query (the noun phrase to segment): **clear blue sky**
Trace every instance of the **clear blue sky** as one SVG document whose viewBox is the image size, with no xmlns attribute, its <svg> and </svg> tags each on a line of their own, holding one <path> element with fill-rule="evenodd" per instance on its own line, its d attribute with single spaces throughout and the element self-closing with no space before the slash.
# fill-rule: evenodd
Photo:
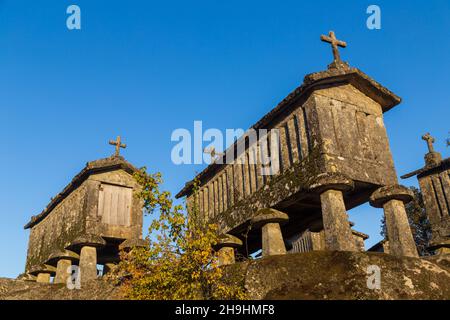
<svg viewBox="0 0 450 320">
<path fill-rule="evenodd" d="M 39 213 L 53 196 L 59 192 L 88 161 L 107 156 L 114 151 L 106 142 L 120 133 L 129 147 L 122 154 L 137 166 L 147 165 L 152 171 L 162 171 L 166 188 L 175 194 L 201 167 L 172 165 L 170 158 L 172 131 L 177 128 L 192 128 L 194 120 L 202 120 L 204 128 L 248 128 L 301 83 L 305 74 L 323 70 L 331 60 L 331 49 L 319 40 L 321 34 L 335 29 L 338 37 L 348 42 L 348 48 L 342 51 L 342 57 L 403 98 L 403 104 L 384 115 L 394 158 L 399 175 L 421 167 L 426 146 L 419 137 L 429 130 L 437 139 L 436 148 L 447 157 L 450 150 L 443 141 L 448 137 L 450 112 L 450 2 L 446 0 L 420 1 L 234 1 L 162 1 L 44 0 L 38 1 L 0 0 L 0 128 L 2 173 L 0 183 L 0 276 L 14 277 L 23 271 L 29 233 L 22 228 L 32 215 Z M 371 235 L 367 247 L 379 240 L 379 228 L 382 211 L 365 206 L 349 212 L 358 229 Z M 66 27 L 66 8 L 71 4 L 80 5 L 82 12 L 82 31 L 69 31 Z M 366 29 L 366 7 L 375 3 L 382 8 L 382 29 L 373 31 Z M 405 184 L 416 185 L 415 178 Z"/>
</svg>

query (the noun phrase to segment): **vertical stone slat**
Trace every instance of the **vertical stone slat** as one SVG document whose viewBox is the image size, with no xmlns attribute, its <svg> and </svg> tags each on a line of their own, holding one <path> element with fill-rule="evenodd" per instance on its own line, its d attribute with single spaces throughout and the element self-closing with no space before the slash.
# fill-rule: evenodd
<svg viewBox="0 0 450 320">
<path fill-rule="evenodd" d="M 255 160 L 253 156 L 253 153 L 254 147 L 250 147 L 252 148 L 249 148 L 247 153 L 249 165 L 250 189 L 251 193 L 253 193 L 257 190 L 256 186 L 255 165 Z"/>
<path fill-rule="evenodd" d="M 282 172 L 283 171 L 284 172 L 291 166 L 291 162 L 288 144 L 288 136 L 287 138 L 288 133 L 285 125 L 283 125 L 278 128 L 280 131 L 280 140 L 281 158 L 281 162 L 280 160 Z"/>
<path fill-rule="evenodd" d="M 227 188 L 228 190 L 227 175 L 227 170 L 224 170 L 223 174 L 222 172 L 222 197 L 223 199 L 222 212 L 226 211 L 228 207 L 228 193 Z"/>
<path fill-rule="evenodd" d="M 427 209 L 427 214 L 429 219 L 432 224 L 436 224 L 440 222 L 441 218 L 441 215 L 437 200 L 430 176 L 419 179 L 419 184 L 423 194 L 423 198 L 425 205 Z"/>
<path fill-rule="evenodd" d="M 223 187 L 222 176 L 219 174 L 217 178 L 217 183 L 218 201 L 218 213 L 222 213 L 223 211 Z"/>
<path fill-rule="evenodd" d="M 294 122 L 294 118 L 290 118 L 287 123 L 287 127 L 289 139 L 289 147 L 291 151 L 292 158 L 292 162 L 294 163 L 298 163 L 300 159 L 299 155 L 298 146 L 297 136 L 295 127 Z"/>
<path fill-rule="evenodd" d="M 247 153 L 244 153 L 243 156 L 244 161 L 244 165 L 242 166 L 243 172 L 243 177 L 244 197 L 246 198 L 251 194 L 250 185 L 249 167 Z"/>
<path fill-rule="evenodd" d="M 309 139 L 309 135 L 307 127 L 306 113 L 304 112 L 304 108 L 301 108 L 297 114 L 296 115 L 298 121 L 299 129 L 300 144 L 301 146 L 303 158 L 305 158 L 309 153 L 309 146 L 310 144 Z"/>
<path fill-rule="evenodd" d="M 240 164 L 238 160 L 237 162 L 233 164 L 234 175 L 235 179 L 234 178 L 235 186 L 235 202 L 237 202 L 243 199 L 243 194 L 244 196 L 243 190 L 242 171 L 242 164 Z"/>
<path fill-rule="evenodd" d="M 209 200 L 208 187 L 206 184 L 203 188 L 203 195 L 204 199 L 203 200 L 204 205 L 203 212 L 204 210 L 203 214 L 206 220 L 210 219 L 209 218 Z"/>
<path fill-rule="evenodd" d="M 261 170 L 260 148 L 259 143 L 258 142 L 256 149 L 255 147 L 253 150 L 253 155 L 256 162 L 255 167 L 255 173 L 257 189 L 258 190 L 263 186 L 264 182 L 264 181 Z"/>
<path fill-rule="evenodd" d="M 441 217 L 446 217 L 450 214 L 449 213 L 447 206 L 447 202 L 443 191 L 443 187 L 441 183 L 441 181 L 438 176 L 432 174 L 431 179 L 433 187 L 434 188 L 441 214 Z"/>
<path fill-rule="evenodd" d="M 444 194 L 446 201 L 448 210 L 450 211 L 450 178 L 449 171 L 445 171 L 447 172 L 442 172 L 439 177 L 440 178 L 443 189 Z"/>
<path fill-rule="evenodd" d="M 234 190 L 235 186 L 234 181 L 234 172 L 233 174 L 234 166 L 232 165 L 228 165 L 226 169 L 227 179 L 227 190 L 228 192 L 227 197 L 229 205 L 232 206 L 234 205 Z"/>
<path fill-rule="evenodd" d="M 203 190 L 199 188 L 198 195 L 198 199 L 199 205 L 198 209 L 199 211 L 199 215 L 203 216 L 204 212 L 203 209 L 204 211 L 203 200 Z"/>
<path fill-rule="evenodd" d="M 213 181 L 214 195 L 214 218 L 216 217 L 219 212 L 219 207 L 218 190 L 218 184 L 217 179 Z"/>
<path fill-rule="evenodd" d="M 367 117 L 366 113 L 360 111 L 356 111 L 356 119 L 358 127 L 360 143 L 361 143 L 361 148 L 365 159 L 370 159 L 372 160 L 374 158 L 371 147 L 370 142 L 370 133 L 368 132 Z"/>
</svg>

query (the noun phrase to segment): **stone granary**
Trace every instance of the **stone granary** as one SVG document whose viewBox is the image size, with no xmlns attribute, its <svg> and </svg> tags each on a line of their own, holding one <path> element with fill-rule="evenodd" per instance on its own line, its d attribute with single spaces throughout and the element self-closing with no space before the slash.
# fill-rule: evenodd
<svg viewBox="0 0 450 320">
<path fill-rule="evenodd" d="M 435 151 L 433 144 L 436 140 L 428 133 L 421 138 L 427 142 L 429 152 L 425 156 L 425 166 L 422 168 L 401 177 L 405 179 L 415 176 L 417 177 L 422 194 L 427 216 L 430 222 L 432 230 L 432 238 L 429 247 L 430 251 L 436 251 L 437 254 L 450 254 L 450 158 L 443 159 L 440 153 Z"/>
<path fill-rule="evenodd" d="M 55 283 L 65 283 L 70 274 L 67 270 L 73 265 L 78 265 L 82 281 L 97 278 L 97 264 L 103 265 L 105 274 L 119 259 L 119 249 L 125 249 L 135 246 L 144 244 L 142 237 L 142 207 L 139 199 L 132 195 L 140 189 L 132 175 L 137 169 L 119 155 L 119 149 L 125 147 L 120 141 L 120 136 L 117 141 L 111 141 L 116 147 L 116 153 L 111 157 L 90 162 L 86 166 L 47 206 L 40 214 L 31 218 L 30 222 L 25 225 L 25 229 L 30 229 L 30 234 L 25 274 L 27 279 L 42 282 L 49 282 L 52 275 Z"/>
<path fill-rule="evenodd" d="M 413 198 L 408 188 L 399 185 L 383 120 L 384 114 L 402 102 L 399 97 L 356 68 L 351 67 L 340 59 L 338 47 L 347 47 L 345 42 L 337 40 L 334 33 L 330 32 L 329 36 L 322 36 L 322 40 L 332 45 L 334 60 L 326 70 L 307 75 L 303 83 L 253 126 L 244 136 L 239 139 L 178 193 L 176 197 L 187 197 L 188 210 L 196 208 L 207 220 L 218 223 L 221 232 L 225 235 L 220 245 L 220 250 L 236 248 L 239 253 L 246 256 L 262 249 L 262 256 L 286 253 L 286 244 L 298 251 L 318 250 L 355 251 L 363 250 L 363 241 L 366 235 L 353 231 L 346 211 L 368 202 L 375 207 L 384 209 L 391 254 L 399 256 L 418 256 L 406 214 L 404 204 Z M 279 169 L 268 175 L 264 172 L 267 162 L 263 161 L 263 154 L 271 154 L 271 165 Z M 259 134 L 260 129 L 266 129 L 268 134 Z M 259 135 L 251 140 L 251 132 Z M 223 261 L 234 261 L 228 257 Z M 267 145 L 277 145 L 275 149 Z M 303 242 L 299 249 L 298 241 Z"/>
</svg>

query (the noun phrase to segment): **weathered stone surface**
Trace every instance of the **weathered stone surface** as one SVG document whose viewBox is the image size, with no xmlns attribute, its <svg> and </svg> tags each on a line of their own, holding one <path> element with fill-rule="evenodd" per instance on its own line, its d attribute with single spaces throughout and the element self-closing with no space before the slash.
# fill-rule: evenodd
<svg viewBox="0 0 450 320">
<path fill-rule="evenodd" d="M 391 185 L 393 186 L 388 186 L 377 189 L 370 197 L 370 202 L 371 206 L 378 208 L 382 208 L 387 201 L 393 200 L 397 200 L 401 201 L 406 204 L 412 200 L 414 196 L 411 190 L 406 187 L 399 185 Z"/>
<path fill-rule="evenodd" d="M 356 245 L 349 222 L 343 198 L 342 191 L 334 190 L 327 190 L 320 195 L 321 200 L 323 221 L 325 233 L 326 248 L 327 250 L 348 251 L 357 251 Z"/>
<path fill-rule="evenodd" d="M 450 264 L 438 263 L 434 256 L 426 259 L 399 257 L 376 253 L 314 251 L 309 253 L 274 256 L 247 262 L 233 264 L 225 269 L 226 274 L 241 274 L 241 279 L 248 291 L 250 299 L 294 299 L 317 300 L 402 300 L 406 299 L 423 300 L 450 300 Z M 9 299 L 29 300 L 52 299 L 75 300 L 83 299 L 88 300 L 99 299 L 103 300 L 120 299 L 120 288 L 101 280 L 96 280 L 83 284 L 80 290 L 69 290 L 63 285 L 49 285 L 32 282 L 6 279 L 0 279 L 0 300 Z M 367 268 L 372 265 L 378 265 L 381 270 L 381 290 L 372 290 L 367 287 Z"/>
<path fill-rule="evenodd" d="M 429 152 L 425 157 L 425 167 L 401 177 L 404 179 L 417 175 L 427 215 L 431 225 L 432 233 L 432 238 L 429 246 L 429 250 L 437 252 L 439 254 L 446 254 L 450 241 L 450 158 L 442 159 L 442 155 L 434 150 L 433 144 L 435 140 L 430 134 L 426 134 L 422 138 L 427 141 Z"/>
<path fill-rule="evenodd" d="M 127 251 L 133 249 L 131 248 L 140 247 L 147 247 L 149 246 L 149 242 L 147 240 L 141 239 L 128 239 L 119 245 L 119 249 Z"/>
<path fill-rule="evenodd" d="M 219 237 L 219 240 L 216 246 L 217 248 L 228 247 L 234 248 L 242 246 L 243 244 L 242 240 L 232 235 L 228 234 L 224 234 Z"/>
<path fill-rule="evenodd" d="M 243 263 L 238 263 L 230 267 L 235 274 L 238 267 L 243 281 L 251 299 L 342 300 L 376 300 L 431 299 L 446 300 L 450 299 L 450 270 L 447 266 L 438 264 L 417 258 L 397 257 L 381 253 L 343 252 L 316 251 L 312 252 L 271 257 Z M 381 289 L 370 290 L 367 285 L 368 276 L 367 269 L 373 265 L 379 266 L 381 271 Z"/>
<path fill-rule="evenodd" d="M 391 254 L 399 256 L 404 256 L 417 257 L 418 255 L 417 250 L 411 231 L 406 212 L 403 202 L 399 200 L 391 200 L 384 204 L 384 211 L 386 222 L 387 236 L 389 240 L 389 249 Z"/>
<path fill-rule="evenodd" d="M 106 281 L 96 280 L 85 283 L 83 283 L 80 290 L 69 290 L 64 284 L 45 284 L 27 281 L 14 280 L 2 278 L 0 278 L 0 300 L 116 300 L 121 299 L 119 288 Z"/>
<path fill-rule="evenodd" d="M 223 247 L 218 250 L 218 254 L 219 266 L 234 264 L 235 262 L 235 249 L 232 247 L 224 246 L 226 247 Z"/>
<path fill-rule="evenodd" d="M 371 194 L 381 186 L 396 184 L 397 178 L 382 114 L 399 103 L 401 99 L 360 71 L 336 60 L 327 70 L 306 76 L 303 85 L 298 88 L 275 108 L 254 125 L 251 129 L 279 129 L 280 150 L 270 152 L 274 157 L 270 163 L 280 170 L 271 170 L 272 175 L 263 175 L 261 163 L 251 163 L 250 159 L 254 159 L 254 148 L 258 146 L 265 152 L 270 135 L 258 137 L 254 143 L 250 134 L 241 138 L 220 157 L 196 177 L 200 181 L 199 192 L 204 202 L 194 199 L 192 181 L 186 184 L 176 197 L 188 196 L 187 203 L 197 202 L 205 217 L 218 224 L 221 233 L 232 233 L 238 236 L 245 235 L 258 210 L 265 208 L 276 208 L 288 214 L 290 218 L 289 223 L 283 226 L 283 233 L 289 239 L 308 230 L 313 220 L 321 219 L 320 193 L 329 188 L 344 191 L 345 207 L 349 210 L 368 201 Z M 261 244 L 251 235 L 248 242 L 249 251 L 255 252 Z M 246 147 L 238 155 L 234 152 L 245 142 Z"/>
<path fill-rule="evenodd" d="M 106 242 L 101 236 L 93 234 L 85 234 L 78 237 L 72 241 L 68 248 L 72 248 L 70 249 L 76 248 L 80 249 L 84 246 L 97 247 L 102 247 L 106 245 Z"/>
<path fill-rule="evenodd" d="M 49 273 L 38 273 L 36 278 L 36 282 L 41 283 L 50 283 L 50 279 L 51 277 Z"/>
<path fill-rule="evenodd" d="M 103 275 L 105 275 L 113 271 L 117 266 L 117 264 L 115 263 L 105 263 L 103 266 Z"/>
<path fill-rule="evenodd" d="M 406 256 L 417 257 L 418 254 L 409 224 L 404 204 L 410 202 L 413 197 L 412 191 L 405 187 L 396 185 L 381 188 L 374 192 L 370 198 L 370 204 L 375 207 L 383 207 L 386 221 L 387 237 L 389 241 L 389 249 L 391 254 L 399 256 Z"/>
<path fill-rule="evenodd" d="M 325 173 L 321 174 L 314 178 L 309 187 L 311 192 L 323 193 L 324 191 L 331 190 L 338 190 L 344 192 L 351 191 L 354 187 L 354 183 L 351 179 L 344 175 L 339 173 Z"/>
<path fill-rule="evenodd" d="M 48 263 L 56 266 L 60 254 L 66 249 L 74 250 L 79 255 L 82 245 L 99 246 L 108 245 L 108 251 L 98 250 L 98 258 L 100 263 L 109 260 L 117 260 L 119 252 L 118 244 L 121 239 L 142 239 L 142 202 L 131 194 L 141 189 L 132 175 L 137 169 L 120 156 L 112 157 L 90 162 L 84 168 L 61 193 L 54 197 L 42 213 L 32 218 L 25 228 L 31 228 L 26 267 L 26 273 L 33 266 Z M 115 188 L 128 193 L 129 202 L 125 203 L 124 196 L 118 196 L 113 199 L 122 199 L 120 204 L 114 203 L 111 196 L 111 203 L 106 203 L 102 198 L 105 188 Z M 116 212 L 120 206 L 123 213 L 122 221 L 111 221 L 102 213 Z M 109 205 L 114 206 L 109 209 Z"/>
<path fill-rule="evenodd" d="M 53 253 L 49 256 L 48 263 L 46 264 L 56 265 L 59 260 L 62 259 L 66 259 L 72 261 L 78 261 L 80 258 L 79 254 L 69 250 L 60 250 Z"/>
<path fill-rule="evenodd" d="M 288 222 L 290 217 L 286 214 L 277 210 L 269 208 L 264 209 L 258 210 L 254 218 L 253 217 L 251 223 L 254 228 L 258 228 L 268 223 L 273 223 L 284 224 Z"/>
<path fill-rule="evenodd" d="M 57 261 L 56 274 L 54 279 L 54 283 L 57 284 L 63 283 L 63 284 L 67 283 L 67 279 L 70 277 L 71 273 L 70 269 L 72 265 L 72 261 L 69 259 L 61 259 Z"/>
<path fill-rule="evenodd" d="M 286 254 L 286 250 L 284 242 L 282 233 L 280 228 L 280 224 L 277 222 L 270 222 L 263 225 L 262 230 L 262 256 L 264 257 L 276 255 L 282 255 Z"/>
<path fill-rule="evenodd" d="M 81 281 L 86 282 L 92 280 L 97 279 L 97 248 L 89 246 L 85 246 L 81 248 L 80 258 L 79 271 L 81 275 Z"/>
</svg>

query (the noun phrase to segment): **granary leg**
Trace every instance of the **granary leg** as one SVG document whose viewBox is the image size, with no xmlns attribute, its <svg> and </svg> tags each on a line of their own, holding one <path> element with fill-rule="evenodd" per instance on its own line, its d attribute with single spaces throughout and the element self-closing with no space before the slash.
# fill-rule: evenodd
<svg viewBox="0 0 450 320">
<path fill-rule="evenodd" d="M 325 230 L 326 246 L 327 250 L 344 251 L 357 251 L 351 228 L 349 223 L 344 201 L 342 191 L 338 190 L 327 190 L 320 195 L 322 210 L 324 229 Z"/>
<path fill-rule="evenodd" d="M 235 248 L 242 246 L 242 241 L 238 238 L 230 234 L 226 234 L 219 237 L 218 243 L 215 247 L 218 253 L 219 266 L 235 264 Z"/>
<path fill-rule="evenodd" d="M 105 263 L 103 266 L 103 275 L 105 275 L 111 272 L 116 266 L 116 264 L 114 263 Z"/>
<path fill-rule="evenodd" d="M 36 282 L 41 283 L 50 283 L 50 277 L 51 277 L 49 273 L 38 273 L 36 280 Z"/>
<path fill-rule="evenodd" d="M 95 279 L 97 279 L 97 248 L 90 246 L 84 246 L 81 248 L 79 268 L 80 268 L 81 281 L 84 282 Z"/>
<path fill-rule="evenodd" d="M 236 250 L 232 247 L 222 247 L 218 252 L 219 266 L 235 264 L 235 254 L 234 250 Z"/>
<path fill-rule="evenodd" d="M 263 257 L 267 256 L 278 255 L 282 255 L 286 254 L 286 250 L 281 230 L 279 223 L 266 223 L 262 228 L 262 253 Z"/>
<path fill-rule="evenodd" d="M 412 234 L 408 220 L 404 204 L 410 202 L 413 198 L 412 192 L 406 187 L 398 185 L 389 186 L 381 188 L 374 192 L 370 198 L 370 204 L 375 207 L 384 209 L 384 211 L 386 222 L 387 235 L 389 243 L 389 249 L 391 254 L 398 256 L 403 256 L 418 257 L 418 253 Z"/>
<path fill-rule="evenodd" d="M 55 284 L 63 284 L 67 283 L 67 279 L 71 276 L 71 273 L 69 269 L 72 265 L 72 264 L 71 260 L 67 259 L 59 259 L 57 263 L 56 271 L 56 275 L 54 281 Z"/>
<path fill-rule="evenodd" d="M 257 228 L 260 227 L 262 228 L 262 255 L 263 257 L 275 255 L 282 255 L 286 254 L 286 249 L 283 238 L 280 226 L 280 223 L 287 223 L 289 219 L 288 215 L 279 211 L 272 209 L 262 209 L 257 212 L 255 217 L 251 220 L 252 226 Z"/>
<path fill-rule="evenodd" d="M 358 251 L 348 218 L 344 201 L 343 192 L 353 189 L 353 181 L 342 174 L 334 173 L 326 173 L 316 177 L 310 187 L 310 192 L 320 193 L 320 197 L 323 223 L 325 235 L 325 245 L 327 250 L 334 251 Z"/>
</svg>

